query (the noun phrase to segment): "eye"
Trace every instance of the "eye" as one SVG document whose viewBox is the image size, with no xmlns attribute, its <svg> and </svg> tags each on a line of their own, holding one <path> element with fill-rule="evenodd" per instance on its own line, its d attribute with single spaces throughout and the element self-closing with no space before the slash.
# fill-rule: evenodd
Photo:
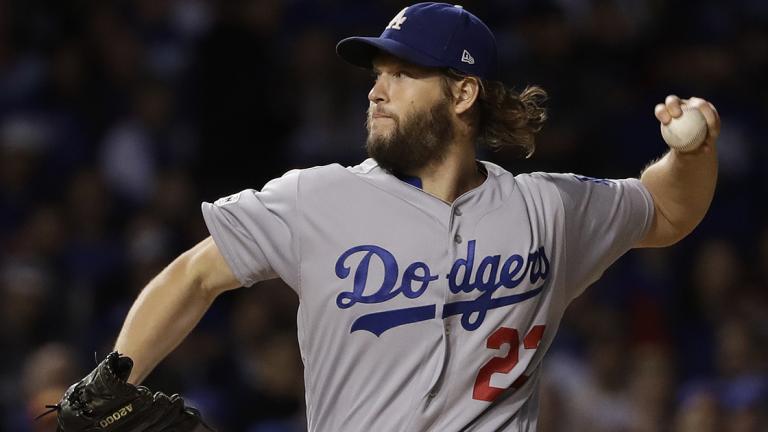
<svg viewBox="0 0 768 432">
<path fill-rule="evenodd" d="M 374 83 L 379 80 L 378 79 L 381 74 L 379 71 L 371 71 L 370 76 Z"/>
<path fill-rule="evenodd" d="M 403 70 L 399 70 L 392 73 L 393 78 L 401 79 L 402 78 L 412 78 L 413 76 L 412 74 L 407 71 Z"/>
</svg>

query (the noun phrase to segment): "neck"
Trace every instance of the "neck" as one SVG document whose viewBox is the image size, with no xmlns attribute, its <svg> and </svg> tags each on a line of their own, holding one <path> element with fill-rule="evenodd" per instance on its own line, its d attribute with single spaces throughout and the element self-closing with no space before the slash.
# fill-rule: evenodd
<svg viewBox="0 0 768 432">
<path fill-rule="evenodd" d="M 462 194 L 482 184 L 486 175 L 478 171 L 473 145 L 460 145 L 456 143 L 447 149 L 445 157 L 409 174 L 421 178 L 423 190 L 447 203 L 451 203 Z"/>
</svg>

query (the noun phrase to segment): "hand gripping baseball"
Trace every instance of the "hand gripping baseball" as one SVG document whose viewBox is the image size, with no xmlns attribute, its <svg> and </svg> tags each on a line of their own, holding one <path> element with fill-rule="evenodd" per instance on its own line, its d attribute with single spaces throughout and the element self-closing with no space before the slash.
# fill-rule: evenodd
<svg viewBox="0 0 768 432">
<path fill-rule="evenodd" d="M 674 95 L 670 95 L 666 98 L 664 103 L 656 104 L 654 112 L 661 125 L 661 132 L 664 139 L 671 148 L 683 153 L 694 152 L 702 146 L 706 151 L 712 149 L 720 132 L 720 119 L 716 108 L 709 102 L 701 98 L 693 97 L 686 99 L 681 99 Z"/>
<path fill-rule="evenodd" d="M 168 396 L 160 392 L 153 393 L 145 387 L 126 383 L 133 365 L 132 359 L 113 352 L 106 357 L 91 373 L 68 389 L 59 403 L 54 407 L 58 414 L 58 432 L 164 432 L 213 431 L 202 420 L 198 411 L 193 408 L 185 407 L 183 399 L 178 395 Z"/>
</svg>

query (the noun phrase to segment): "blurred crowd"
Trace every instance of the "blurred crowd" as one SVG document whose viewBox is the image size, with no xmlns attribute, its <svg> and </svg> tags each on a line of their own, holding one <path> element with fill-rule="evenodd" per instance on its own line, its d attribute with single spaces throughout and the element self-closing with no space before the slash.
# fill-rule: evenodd
<svg viewBox="0 0 768 432">
<path fill-rule="evenodd" d="M 109 352 L 132 300 L 164 265 L 207 235 L 198 204 L 247 188 L 257 188 L 288 169 L 335 162 L 351 166 L 364 158 L 364 116 L 370 74 L 343 64 L 334 54 L 335 42 L 346 35 L 376 35 L 406 3 L 402 1 L 300 0 L 9 0 L 0 2 L 0 351 L 0 431 L 53 431 L 54 416 L 31 420 Z M 643 167 L 665 151 L 652 107 L 670 93 L 711 99 L 723 118 L 719 187 L 710 214 L 691 236 L 669 249 L 631 251 L 570 307 L 546 361 L 541 396 L 540 431 L 653 432 L 768 431 L 768 178 L 768 2 L 753 0 L 664 2 L 656 0 L 493 0 L 462 3 L 486 21 L 498 37 L 505 80 L 516 88 L 538 83 L 550 92 L 550 117 L 532 158 L 522 161 L 505 152 L 481 154 L 514 172 L 556 171 L 615 178 L 637 176 Z M 190 337 L 145 382 L 153 389 L 181 393 L 222 431 L 291 432 L 304 430 L 303 374 L 295 333 L 296 295 L 278 280 L 223 294 Z"/>
</svg>

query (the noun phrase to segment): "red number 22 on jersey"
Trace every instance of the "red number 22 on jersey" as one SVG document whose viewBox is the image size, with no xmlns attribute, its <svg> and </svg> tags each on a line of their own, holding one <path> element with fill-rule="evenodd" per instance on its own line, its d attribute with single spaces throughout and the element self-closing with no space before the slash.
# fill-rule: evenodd
<svg viewBox="0 0 768 432">
<path fill-rule="evenodd" d="M 505 357 L 493 357 L 480 368 L 473 389 L 473 399 L 490 402 L 494 401 L 505 389 L 491 386 L 490 381 L 493 373 L 508 373 L 518 364 L 520 344 L 519 334 L 516 329 L 505 327 L 500 327 L 489 336 L 486 343 L 487 348 L 496 350 L 501 348 L 504 344 L 509 344 L 509 351 Z M 537 349 L 545 330 L 545 325 L 535 325 L 528 333 L 523 340 L 523 349 Z M 523 385 L 528 377 L 522 374 L 510 387 L 515 388 Z"/>
</svg>

